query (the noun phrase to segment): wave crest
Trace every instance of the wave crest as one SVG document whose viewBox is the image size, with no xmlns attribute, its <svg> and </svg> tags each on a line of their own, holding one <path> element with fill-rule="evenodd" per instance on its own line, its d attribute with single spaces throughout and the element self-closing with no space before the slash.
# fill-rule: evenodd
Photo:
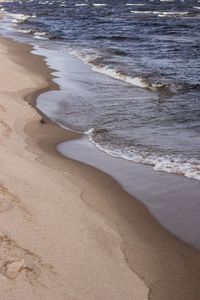
<svg viewBox="0 0 200 300">
<path fill-rule="evenodd" d="M 115 69 L 108 66 L 103 65 L 102 60 L 102 58 L 97 56 L 96 54 L 92 55 L 83 55 L 77 52 L 71 52 L 72 55 L 74 55 L 91 67 L 92 71 L 106 75 L 115 79 L 118 80 L 128 83 L 128 84 L 153 91 L 158 91 L 169 90 L 169 86 L 167 83 L 155 82 L 157 83 L 149 82 L 151 81 L 143 76 L 137 75 L 139 76 L 132 76 L 128 75 L 122 71 L 119 71 Z"/>
<path fill-rule="evenodd" d="M 176 157 L 172 155 L 163 155 L 163 156 L 137 150 L 132 147 L 121 149 L 117 149 L 110 145 L 102 145 L 95 140 L 95 132 L 91 131 L 91 132 L 88 136 L 89 141 L 93 143 L 99 150 L 103 151 L 109 155 L 115 157 L 122 158 L 136 163 L 140 163 L 144 164 L 151 165 L 155 171 L 160 171 L 184 176 L 193 179 L 200 180 L 200 160 L 196 159 L 188 159 L 181 157 Z"/>
</svg>

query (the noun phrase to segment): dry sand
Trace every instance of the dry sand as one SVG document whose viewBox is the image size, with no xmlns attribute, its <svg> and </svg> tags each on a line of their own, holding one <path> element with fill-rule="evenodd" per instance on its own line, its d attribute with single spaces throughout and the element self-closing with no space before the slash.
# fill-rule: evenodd
<svg viewBox="0 0 200 300">
<path fill-rule="evenodd" d="M 50 88 L 58 88 L 51 81 L 50 71 L 44 63 L 43 58 L 30 53 L 32 47 L 1 39 L 0 44 L 0 59 L 1 63 L 0 82 L 0 242 L 0 300 L 28 299 L 77 300 L 141 300 L 145 299 L 162 300 L 200 300 L 200 253 L 171 235 L 155 221 L 144 206 L 124 192 L 112 178 L 93 168 L 64 158 L 56 152 L 55 147 L 58 142 L 77 137 L 74 133 L 65 131 L 52 123 L 46 118 L 45 124 L 40 122 L 41 117 L 32 106 L 37 94 Z"/>
</svg>

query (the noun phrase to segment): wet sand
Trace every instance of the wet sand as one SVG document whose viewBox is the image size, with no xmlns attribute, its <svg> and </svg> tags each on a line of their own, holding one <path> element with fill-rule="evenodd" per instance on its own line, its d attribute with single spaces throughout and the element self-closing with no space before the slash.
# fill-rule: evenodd
<svg viewBox="0 0 200 300">
<path fill-rule="evenodd" d="M 63 157 L 56 150 L 56 145 L 63 141 L 77 138 L 77 134 L 62 129 L 43 116 L 43 122 L 37 111 L 32 107 L 38 94 L 47 90 L 59 88 L 51 82 L 51 73 L 41 57 L 30 54 L 31 47 L 3 39 L 0 39 L 1 72 L 0 91 L 0 151 L 1 159 L 0 200 L 1 215 L 0 222 L 0 279 L 1 294 L 6 299 L 86 299 L 114 299 L 193 300 L 200 300 L 200 252 L 174 237 L 157 222 L 143 205 L 123 190 L 113 178 L 94 168 Z"/>
<path fill-rule="evenodd" d="M 87 136 L 84 136 L 78 139 L 65 142 L 57 146 L 58 151 L 65 156 L 93 166 L 103 171 L 116 179 L 129 194 L 135 197 L 147 207 L 153 216 L 167 229 L 173 234 L 184 241 L 199 249 L 200 249 L 200 233 L 198 229 L 200 226 L 200 220 L 199 216 L 200 208 L 200 181 L 198 180 L 190 179 L 179 175 L 162 172 L 154 171 L 152 166 L 143 164 L 135 163 L 131 161 L 108 155 L 104 152 L 98 149 L 93 143 L 89 142 Z"/>
</svg>

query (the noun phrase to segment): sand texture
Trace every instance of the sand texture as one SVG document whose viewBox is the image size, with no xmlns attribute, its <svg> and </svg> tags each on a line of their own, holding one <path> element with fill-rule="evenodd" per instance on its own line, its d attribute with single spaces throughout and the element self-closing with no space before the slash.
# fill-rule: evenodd
<svg viewBox="0 0 200 300">
<path fill-rule="evenodd" d="M 40 122 L 41 117 L 32 105 L 37 94 L 50 88 L 59 88 L 51 80 L 50 71 L 41 57 L 30 54 L 31 47 L 6 40 L 0 39 L 0 59 L 1 63 L 0 76 L 0 184 L 0 287 L 2 300 L 48 299 L 57 300 L 135 300 L 200 300 L 200 256 L 199 252 L 171 235 L 154 220 L 145 207 L 122 190 L 120 186 L 110 177 L 93 168 L 74 161 L 63 158 L 56 150 L 56 143 L 79 136 L 60 128 L 44 117 L 44 122 Z"/>
</svg>

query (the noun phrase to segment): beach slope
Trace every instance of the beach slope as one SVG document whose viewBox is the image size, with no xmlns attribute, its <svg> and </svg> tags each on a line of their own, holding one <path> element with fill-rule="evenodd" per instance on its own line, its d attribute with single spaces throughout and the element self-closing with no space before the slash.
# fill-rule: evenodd
<svg viewBox="0 0 200 300">
<path fill-rule="evenodd" d="M 82 299 L 147 299 L 148 289 L 142 281 L 127 265 L 120 247 L 122 241 L 121 237 L 103 217 L 85 204 L 81 199 L 85 183 L 79 186 L 73 182 L 73 174 L 65 172 L 61 169 L 41 163 L 38 153 L 31 152 L 27 144 L 27 134 L 23 131 L 27 123 L 40 126 L 45 126 L 40 123 L 41 118 L 32 106 L 23 100 L 25 96 L 35 95 L 37 91 L 45 90 L 49 85 L 49 71 L 41 57 L 37 57 L 30 53 L 31 47 L 0 39 L 0 58 L 1 62 L 0 83 L 0 163 L 1 167 L 0 180 L 0 286 L 2 299 Z M 29 143 L 34 142 L 34 138 L 28 138 Z"/>
<path fill-rule="evenodd" d="M 53 88 L 58 88 L 51 80 L 51 74 L 42 57 L 31 54 L 32 47 L 0 38 L 0 58 L 1 62 L 0 83 L 0 244 L 0 286 L 2 299 L 19 299 L 96 300 L 143 300 L 147 299 L 160 300 L 200 300 L 199 284 L 200 280 L 200 256 L 199 251 L 177 239 L 160 226 L 144 206 L 125 192 L 112 178 L 93 168 L 62 157 L 56 150 L 56 143 L 77 137 L 77 135 L 56 126 L 43 116 L 43 123 L 37 111 L 32 105 L 38 93 Z"/>
</svg>

